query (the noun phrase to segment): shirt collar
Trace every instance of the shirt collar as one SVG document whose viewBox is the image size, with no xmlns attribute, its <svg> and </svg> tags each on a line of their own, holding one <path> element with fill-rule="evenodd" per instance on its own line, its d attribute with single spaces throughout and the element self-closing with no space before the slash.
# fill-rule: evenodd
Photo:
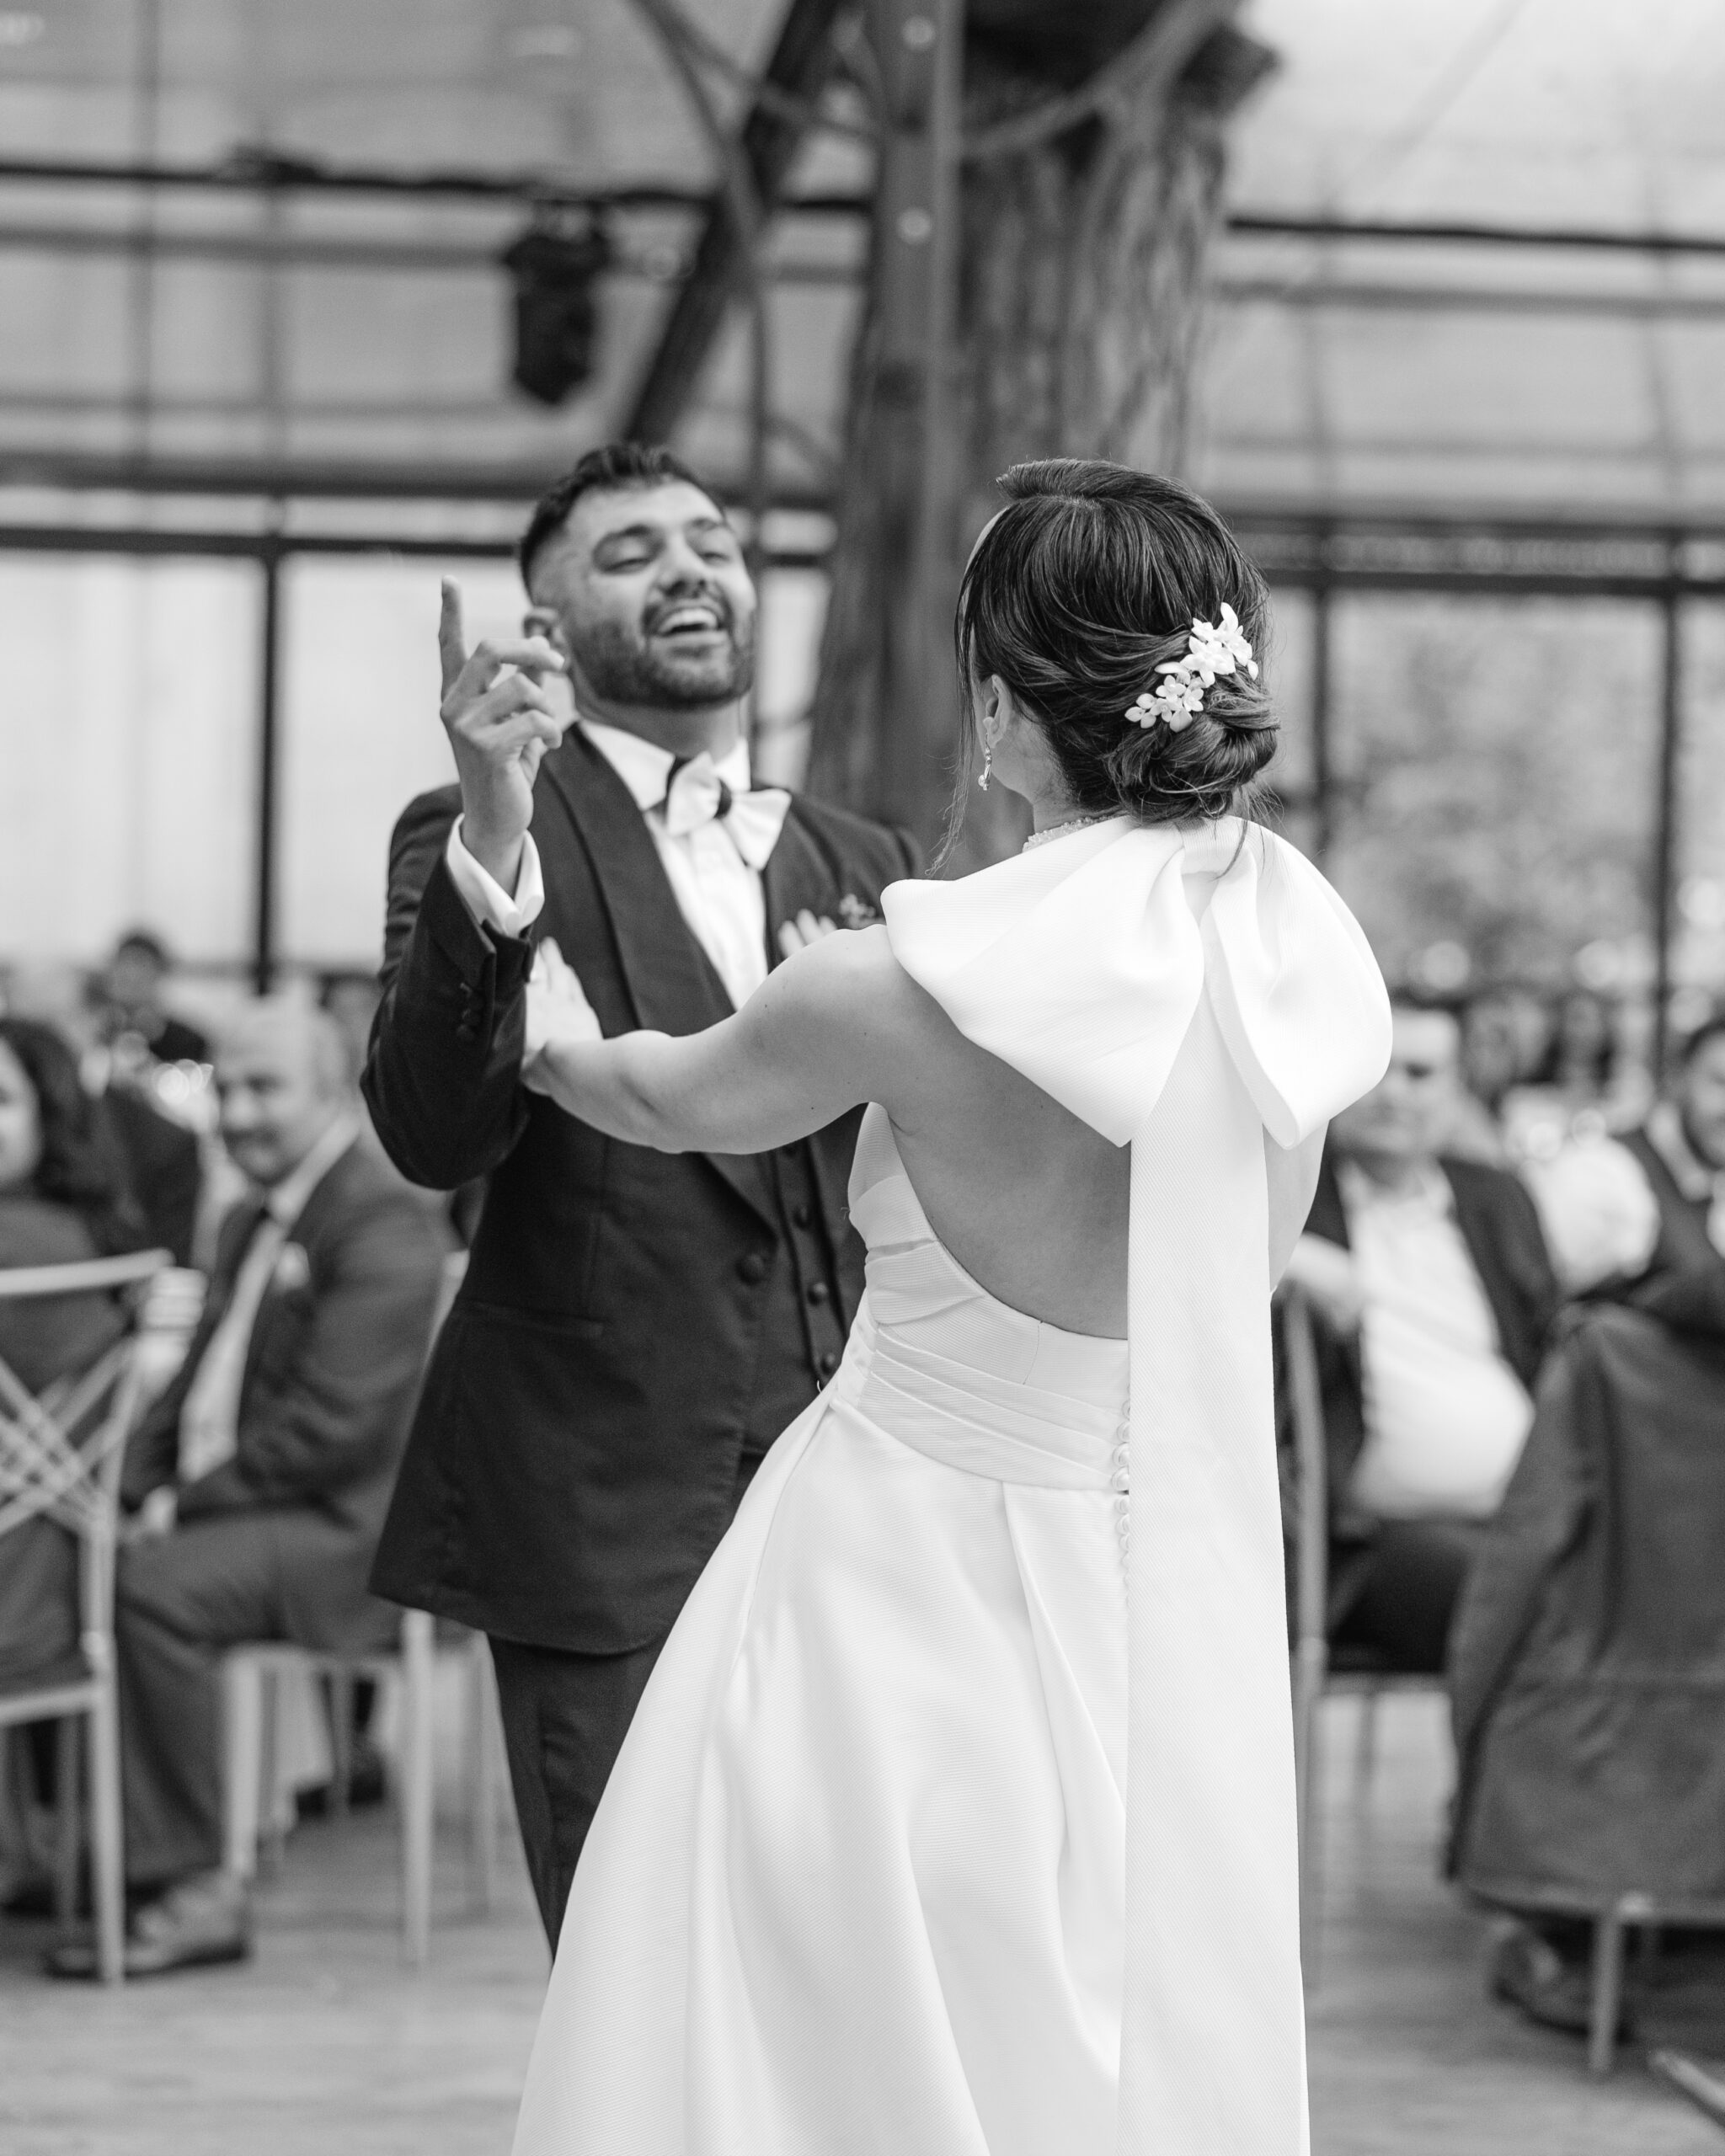
<svg viewBox="0 0 1725 2156">
<path fill-rule="evenodd" d="M 614 769 L 644 814 L 660 806 L 665 800 L 675 759 L 668 750 L 624 729 L 584 719 L 579 721 L 584 734 Z M 724 756 L 714 760 L 714 770 L 734 796 L 748 792 L 753 785 L 748 740 L 740 733 L 738 739 Z"/>
<path fill-rule="evenodd" d="M 1344 1160 L 1338 1163 L 1338 1176 L 1346 1211 L 1399 1207 L 1418 1208 L 1443 1217 L 1454 1213 L 1454 1196 L 1449 1180 L 1435 1161 L 1421 1161 L 1415 1177 L 1394 1189 L 1377 1182 L 1353 1161 Z"/>
<path fill-rule="evenodd" d="M 323 1177 L 351 1146 L 359 1134 L 359 1119 L 350 1110 L 343 1109 L 295 1169 L 264 1194 L 264 1210 L 280 1225 L 291 1230 Z"/>
</svg>

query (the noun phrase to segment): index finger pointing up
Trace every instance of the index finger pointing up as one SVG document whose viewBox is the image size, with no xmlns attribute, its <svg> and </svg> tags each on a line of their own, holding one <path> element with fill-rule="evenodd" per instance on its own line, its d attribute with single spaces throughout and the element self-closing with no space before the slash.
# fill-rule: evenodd
<svg viewBox="0 0 1725 2156">
<path fill-rule="evenodd" d="M 459 587 L 452 579 L 444 578 L 441 583 L 441 611 L 438 633 L 443 692 L 446 695 L 453 686 L 466 662 L 462 603 Z"/>
</svg>

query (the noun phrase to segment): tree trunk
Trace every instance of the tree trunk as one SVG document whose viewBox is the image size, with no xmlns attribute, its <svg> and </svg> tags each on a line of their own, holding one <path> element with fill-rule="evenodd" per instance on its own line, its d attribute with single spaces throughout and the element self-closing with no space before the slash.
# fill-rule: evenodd
<svg viewBox="0 0 1725 2156">
<path fill-rule="evenodd" d="M 998 499 L 993 483 L 1014 462 L 1057 455 L 1089 455 L 1178 473 L 1186 457 L 1207 242 L 1216 221 L 1223 169 L 1220 103 L 1188 68 L 1170 95 L 1122 99 L 1063 136 L 1022 153 L 968 163 L 963 170 L 957 328 L 947 387 L 948 425 L 956 465 L 953 519 L 920 595 L 937 624 L 949 624 L 964 556 Z M 893 571 L 912 546 L 922 444 L 903 406 L 917 390 L 881 367 L 875 277 L 857 349 L 833 586 L 814 707 L 810 784 L 817 793 L 911 827 L 927 845 L 938 841 L 952 795 L 960 743 L 959 686 L 937 635 L 922 645 L 945 678 L 921 685 L 919 711 L 886 709 L 885 684 L 905 676 L 893 663 L 892 639 L 905 635 L 904 610 L 892 603 Z M 969 784 L 955 867 L 975 867 L 1012 850 L 1028 829 L 1021 803 Z M 964 83 L 967 131 L 1048 94 L 971 56 Z"/>
</svg>

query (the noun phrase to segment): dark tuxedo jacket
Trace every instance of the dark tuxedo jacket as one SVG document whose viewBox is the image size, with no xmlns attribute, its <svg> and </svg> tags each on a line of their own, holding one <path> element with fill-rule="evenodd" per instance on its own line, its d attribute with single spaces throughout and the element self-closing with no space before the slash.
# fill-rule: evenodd
<svg viewBox="0 0 1725 2156">
<path fill-rule="evenodd" d="M 421 1199 L 358 1142 L 337 1160 L 311 1193 L 288 1241 L 304 1252 L 304 1267 L 279 1268 L 259 1308 L 250 1337 L 240 1396 L 235 1457 L 180 1492 L 181 1520 L 286 1507 L 313 1509 L 352 1534 L 360 1585 L 387 1509 L 429 1342 L 447 1246 Z M 134 1507 L 153 1488 L 175 1481 L 180 1412 L 211 1338 L 232 1297 L 256 1209 L 244 1204 L 225 1222 L 206 1308 L 182 1368 L 132 1437 L 125 1463 L 121 1495 Z"/>
<path fill-rule="evenodd" d="M 1455 1224 L 1472 1261 L 1495 1321 L 1503 1357 L 1531 1392 L 1562 1302 L 1562 1294 L 1532 1198 L 1519 1181 L 1508 1171 L 1470 1160 L 1445 1156 L 1438 1163 L 1454 1195 Z M 1347 1517 L 1346 1491 L 1365 1437 L 1362 1365 L 1358 1340 L 1340 1338 L 1315 1315 L 1314 1331 L 1324 1412 L 1332 1521 L 1344 1541 L 1358 1540 L 1366 1524 Z M 1347 1248 L 1350 1238 L 1332 1152 L 1327 1147 L 1306 1231 Z M 1289 1401 L 1281 1378 L 1281 1345 L 1278 1326 L 1279 1438 L 1291 1444 Z M 1338 1572 L 1332 1604 L 1346 1594 L 1346 1582 Z"/>
<path fill-rule="evenodd" d="M 437 1343 L 372 1580 L 376 1592 L 526 1644 L 606 1654 L 641 1646 L 665 1632 L 732 1516 L 744 1453 L 763 1449 L 814 1396 L 820 1376 L 787 1332 L 798 1321 L 784 1292 L 797 1236 L 821 1241 L 826 1273 L 810 1289 L 839 1340 L 862 1293 L 862 1248 L 849 1227 L 845 1198 L 858 1117 L 849 1115 L 799 1145 L 760 1155 L 668 1155 L 609 1139 L 518 1084 L 531 943 L 477 927 L 450 879 L 443 854 L 460 800 L 452 787 L 414 802 L 397 825 L 392 851 L 382 1000 L 363 1084 L 378 1135 L 404 1174 L 434 1188 L 491 1177 L 466 1278 Z M 534 825 L 547 899 L 532 934 L 553 937 L 577 972 L 607 1035 L 646 1027 L 681 1036 L 718 1022 L 732 1009 L 720 980 L 681 915 L 640 808 L 603 756 L 574 728 L 540 767 Z M 770 963 L 781 925 L 804 908 L 838 919 L 846 898 L 873 909 L 884 884 L 917 872 L 908 838 L 798 796 L 764 874 Z"/>
</svg>

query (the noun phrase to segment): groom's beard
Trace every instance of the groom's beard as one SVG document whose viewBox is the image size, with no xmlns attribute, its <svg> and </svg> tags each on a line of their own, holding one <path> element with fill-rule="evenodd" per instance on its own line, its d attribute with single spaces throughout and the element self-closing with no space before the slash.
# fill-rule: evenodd
<svg viewBox="0 0 1725 2156">
<path fill-rule="evenodd" d="M 707 654 L 682 655 L 642 633 L 612 623 L 601 624 L 584 635 L 576 655 L 580 673 L 597 696 L 613 704 L 699 708 L 735 702 L 752 686 L 754 667 L 752 622 L 740 628 L 727 607 L 720 606 L 720 620 L 727 638 L 724 648 Z"/>
</svg>

